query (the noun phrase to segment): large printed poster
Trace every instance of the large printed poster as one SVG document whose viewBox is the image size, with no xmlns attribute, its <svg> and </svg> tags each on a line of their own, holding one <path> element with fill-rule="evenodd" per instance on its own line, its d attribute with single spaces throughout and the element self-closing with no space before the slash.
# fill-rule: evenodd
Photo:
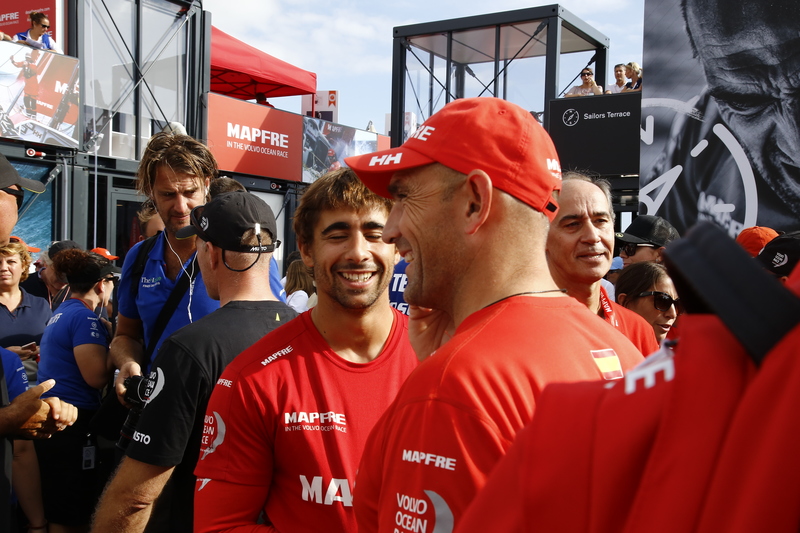
<svg viewBox="0 0 800 533">
<path fill-rule="evenodd" d="M 265 106 L 211 93 L 208 96 L 208 145 L 217 160 L 220 169 L 267 177 L 287 180 L 300 181 L 300 160 L 302 151 L 303 135 L 302 117 Z"/>
<path fill-rule="evenodd" d="M 640 186 L 640 214 L 658 214 L 669 220 L 682 234 L 699 220 L 712 220 L 735 236 L 745 227 L 759 225 L 785 231 L 800 229 L 800 52 L 800 33 L 797 28 L 800 20 L 800 3 L 795 0 L 686 0 L 683 12 L 680 0 L 647 0 L 645 6 L 644 60 Z"/>
<path fill-rule="evenodd" d="M 0 42 L 0 137 L 30 142 L 77 148 L 78 144 L 78 111 L 80 107 L 79 61 L 72 57 L 31 48 L 27 46 L 8 42 Z"/>
</svg>

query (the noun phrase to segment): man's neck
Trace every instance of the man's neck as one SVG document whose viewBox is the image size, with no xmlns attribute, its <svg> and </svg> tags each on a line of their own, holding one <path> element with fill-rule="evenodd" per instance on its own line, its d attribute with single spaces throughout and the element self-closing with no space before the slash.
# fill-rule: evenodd
<svg viewBox="0 0 800 533">
<path fill-rule="evenodd" d="M 575 283 L 568 283 L 564 286 L 567 290 L 567 294 L 577 300 L 588 308 L 593 314 L 599 314 L 600 308 L 600 293 L 601 283 L 598 279 L 598 281 L 590 285 Z"/>
<path fill-rule="evenodd" d="M 553 268 L 553 277 L 556 283 L 559 287 L 567 290 L 567 295 L 577 300 L 588 308 L 593 313 L 598 314 L 600 310 L 600 295 L 601 281 L 597 280 L 592 283 L 588 283 L 579 281 L 556 268 Z"/>
<path fill-rule="evenodd" d="M 257 279 L 251 279 L 255 276 L 244 276 L 237 279 L 227 279 L 220 282 L 218 287 L 219 295 L 220 307 L 227 305 L 230 301 L 279 301 L 272 292 L 268 282 L 263 281 L 268 277 L 268 273 L 258 273 Z M 222 276 L 234 274 L 233 272 L 221 273 Z"/>
<path fill-rule="evenodd" d="M 368 363 L 380 355 L 392 329 L 394 318 L 394 314 L 388 302 L 388 295 L 384 295 L 368 309 L 346 309 L 321 292 L 318 296 L 318 304 L 311 310 L 311 317 L 315 326 L 334 352 L 345 360 L 356 363 Z"/>
</svg>

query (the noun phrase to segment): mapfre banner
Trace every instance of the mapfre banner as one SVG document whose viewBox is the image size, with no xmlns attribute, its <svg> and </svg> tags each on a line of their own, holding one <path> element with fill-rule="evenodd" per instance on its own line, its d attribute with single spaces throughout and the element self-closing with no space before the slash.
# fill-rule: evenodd
<svg viewBox="0 0 800 533">
<path fill-rule="evenodd" d="M 0 7 L 0 31 L 12 36 L 17 33 L 27 31 L 31 26 L 29 15 L 32 12 L 39 12 L 47 15 L 51 27 L 47 33 L 61 45 L 57 32 L 55 10 L 55 0 L 16 0 L 13 2 L 3 2 L 4 6 Z"/>
<path fill-rule="evenodd" d="M 293 181 L 301 181 L 301 163 L 303 147 L 303 117 L 276 109 L 215 94 L 208 93 L 208 145 L 217 160 L 220 170 Z"/>
</svg>

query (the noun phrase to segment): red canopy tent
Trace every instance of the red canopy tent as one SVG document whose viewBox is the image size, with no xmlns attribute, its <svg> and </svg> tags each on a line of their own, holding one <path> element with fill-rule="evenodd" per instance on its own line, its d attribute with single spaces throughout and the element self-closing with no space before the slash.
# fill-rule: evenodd
<svg viewBox="0 0 800 533">
<path fill-rule="evenodd" d="M 290 96 L 316 93 L 316 74 L 299 68 L 267 54 L 239 40 L 212 26 L 211 49 L 211 92 L 245 100 L 254 99 L 257 93 L 264 93 L 266 97 Z"/>
</svg>

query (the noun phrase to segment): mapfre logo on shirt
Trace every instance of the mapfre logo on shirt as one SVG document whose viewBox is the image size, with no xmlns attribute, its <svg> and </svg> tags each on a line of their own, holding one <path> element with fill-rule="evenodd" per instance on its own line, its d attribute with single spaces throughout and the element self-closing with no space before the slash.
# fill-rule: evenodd
<svg viewBox="0 0 800 533">
<path fill-rule="evenodd" d="M 332 411 L 326 412 L 288 412 L 284 413 L 284 430 L 288 432 L 291 431 L 338 431 L 342 433 L 347 433 L 347 427 L 346 416 L 342 413 L 337 413 Z"/>
</svg>

